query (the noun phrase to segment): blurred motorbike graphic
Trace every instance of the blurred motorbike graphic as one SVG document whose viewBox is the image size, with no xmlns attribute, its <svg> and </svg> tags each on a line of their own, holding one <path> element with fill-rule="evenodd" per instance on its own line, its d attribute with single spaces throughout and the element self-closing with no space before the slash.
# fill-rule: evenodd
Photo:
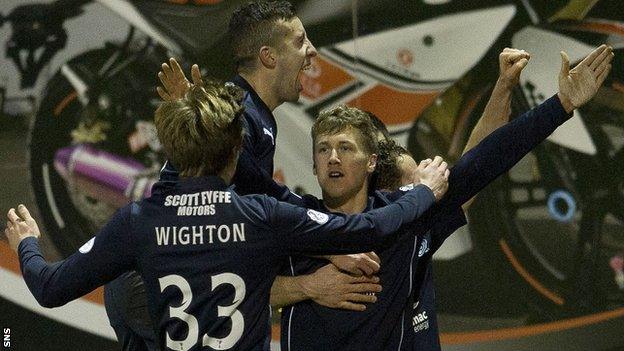
<svg viewBox="0 0 624 351">
<path fill-rule="evenodd" d="M 304 91 L 298 103 L 281 105 L 275 112 L 280 128 L 276 163 L 289 186 L 313 193 L 317 186 L 311 171 L 311 145 L 304 143 L 318 111 L 343 102 L 375 113 L 387 124 L 392 135 L 421 159 L 440 153 L 451 161 L 457 159 L 486 102 L 497 75 L 497 55 L 505 46 L 528 50 L 533 56 L 512 99 L 513 115 L 518 115 L 556 93 L 561 50 L 567 51 L 573 63 L 602 42 L 612 45 L 616 54 L 612 72 L 594 100 L 576 112 L 575 116 L 510 172 L 481 194 L 469 214 L 472 249 L 478 253 L 480 268 L 497 276 L 514 277 L 522 287 L 520 294 L 537 313 L 537 320 L 551 320 L 566 316 L 623 307 L 622 256 L 624 249 L 624 67 L 624 14 L 617 0 L 503 1 L 491 0 L 477 1 L 429 0 L 416 1 L 328 0 L 292 1 L 319 53 L 303 80 Z M 22 89 L 33 85 L 45 64 L 66 45 L 67 35 L 62 23 L 81 14 L 81 7 L 90 2 L 98 3 L 127 21 L 131 28 L 123 42 L 105 42 L 102 47 L 69 59 L 49 81 L 38 108 L 30 142 L 30 164 L 34 190 L 48 233 L 65 256 L 87 241 L 120 205 L 148 196 L 164 160 L 152 120 L 158 100 L 154 88 L 160 64 L 173 55 L 187 65 L 197 62 L 209 75 L 227 79 L 234 71 L 229 61 L 225 34 L 230 12 L 244 1 L 58 0 L 50 3 L 21 5 L 1 19 L 14 29 L 5 49 L 21 72 Z"/>
<path fill-rule="evenodd" d="M 522 283 L 520 293 L 512 287 L 498 289 L 526 301 L 536 314 L 535 320 L 550 320 L 620 307 L 624 304 L 620 263 L 624 249 L 624 187 L 621 167 L 624 161 L 624 95 L 622 54 L 624 46 L 624 13 L 614 2 L 570 1 L 567 5 L 551 11 L 548 18 L 542 18 L 527 5 L 524 9 L 531 22 L 502 35 L 505 45 L 524 49 L 532 54 L 532 61 L 523 74 L 512 101 L 513 115 L 517 115 L 537 105 L 557 91 L 557 74 L 560 68 L 559 50 L 565 50 L 578 61 L 598 42 L 607 42 L 614 47 L 617 59 L 613 64 L 613 71 L 593 101 L 575 112 L 573 118 L 495 184 L 482 193 L 470 213 L 472 238 L 483 270 L 499 276 L 506 276 L 511 271 Z M 454 158 L 459 157 L 468 135 L 484 107 L 495 78 L 493 57 L 488 63 L 486 58 L 437 98 L 436 102 L 421 114 L 411 130 L 409 142 L 410 149 L 422 157 L 438 153 Z M 509 310 L 501 314 L 510 315 L 515 308 L 508 306 Z"/>
</svg>

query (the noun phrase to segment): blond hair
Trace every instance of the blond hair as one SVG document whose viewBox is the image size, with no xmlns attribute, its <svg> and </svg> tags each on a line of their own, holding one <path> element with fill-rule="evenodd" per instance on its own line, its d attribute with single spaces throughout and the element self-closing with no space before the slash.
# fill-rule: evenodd
<svg viewBox="0 0 624 351">
<path fill-rule="evenodd" d="M 166 156 L 176 167 L 182 177 L 188 177 L 208 175 L 217 175 L 225 169 L 232 157 L 241 147 L 243 138 L 242 91 L 230 84 L 226 86 L 220 83 L 207 81 L 203 86 L 194 86 L 187 92 L 183 98 L 173 101 L 163 102 L 155 113 L 155 122 L 158 136 L 163 146 Z"/>
<path fill-rule="evenodd" d="M 358 138 L 360 139 L 360 144 L 366 153 L 371 154 L 376 154 L 378 147 L 376 133 L 376 129 L 367 113 L 356 108 L 349 107 L 345 105 L 340 105 L 331 109 L 320 112 L 311 129 L 311 134 L 314 146 L 319 135 L 330 135 L 337 134 L 351 128 L 359 132 Z"/>
</svg>

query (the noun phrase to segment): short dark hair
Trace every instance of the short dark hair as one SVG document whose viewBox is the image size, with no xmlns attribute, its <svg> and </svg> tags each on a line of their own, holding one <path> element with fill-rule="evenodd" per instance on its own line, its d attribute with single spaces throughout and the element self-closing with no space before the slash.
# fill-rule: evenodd
<svg viewBox="0 0 624 351">
<path fill-rule="evenodd" d="M 155 114 L 155 125 L 166 156 L 178 169 L 182 177 L 191 177 L 207 175 L 218 175 L 229 163 L 234 151 L 241 148 L 243 137 L 243 123 L 242 90 L 232 85 L 227 85 L 217 82 L 206 81 L 203 86 L 194 86 L 180 99 L 161 103 Z"/>
<path fill-rule="evenodd" d="M 393 191 L 397 189 L 402 185 L 401 183 L 402 173 L 399 167 L 399 158 L 403 155 L 410 155 L 409 151 L 392 140 L 387 140 L 385 141 L 379 141 L 378 148 L 377 161 L 375 170 L 372 175 L 369 190 L 389 190 Z"/>
<path fill-rule="evenodd" d="M 339 133 L 351 128 L 358 131 L 361 137 L 361 143 L 363 150 L 369 154 L 377 154 L 377 145 L 376 130 L 372 123 L 370 118 L 367 113 L 358 109 L 344 105 L 340 105 L 331 109 L 320 112 L 312 127 L 311 132 L 313 143 L 313 149 L 317 139 L 321 135 L 330 135 Z"/>
<path fill-rule="evenodd" d="M 254 62 L 260 48 L 265 45 L 275 46 L 279 43 L 277 39 L 282 37 L 279 34 L 282 28 L 276 24 L 281 20 L 288 21 L 296 16 L 293 6 L 287 1 L 254 1 L 246 3 L 234 11 L 230 20 L 228 33 L 231 44 L 233 57 L 234 62 L 238 70 L 254 67 Z"/>
</svg>

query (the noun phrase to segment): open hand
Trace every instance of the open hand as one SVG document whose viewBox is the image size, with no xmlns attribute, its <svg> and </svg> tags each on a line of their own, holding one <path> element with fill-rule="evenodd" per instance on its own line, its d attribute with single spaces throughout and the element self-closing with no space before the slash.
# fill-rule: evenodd
<svg viewBox="0 0 624 351">
<path fill-rule="evenodd" d="M 304 290 L 307 296 L 315 302 L 326 307 L 344 309 L 358 311 L 364 311 L 366 307 L 365 303 L 374 303 L 377 299 L 374 293 L 381 292 L 381 286 L 378 277 L 366 277 L 368 276 L 355 277 L 340 271 L 333 264 L 329 264 L 320 268 L 312 274 L 305 277 Z"/>
<path fill-rule="evenodd" d="M 157 74 L 163 87 L 157 86 L 157 92 L 164 101 L 172 101 L 183 98 L 192 85 L 203 85 L 201 74 L 198 65 L 194 64 L 191 68 L 192 84 L 188 80 L 175 58 L 170 58 L 169 65 L 167 63 L 163 63 L 161 67 L 161 71 Z"/>
<path fill-rule="evenodd" d="M 614 56 L 611 47 L 603 44 L 593 51 L 571 70 L 568 56 L 566 52 L 561 51 L 562 63 L 561 70 L 559 76 L 559 97 L 564 107 L 568 113 L 586 103 L 595 95 L 607 76 L 611 68 L 611 62 Z"/>
<path fill-rule="evenodd" d="M 341 270 L 349 273 L 355 276 L 360 276 L 365 275 L 370 276 L 378 272 L 380 268 L 380 259 L 373 251 L 368 253 L 346 255 L 333 255 L 328 257 L 328 260 Z"/>
</svg>

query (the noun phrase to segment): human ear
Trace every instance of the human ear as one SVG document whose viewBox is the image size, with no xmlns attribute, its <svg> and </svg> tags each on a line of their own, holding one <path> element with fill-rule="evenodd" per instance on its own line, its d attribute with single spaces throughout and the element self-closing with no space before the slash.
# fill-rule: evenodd
<svg viewBox="0 0 624 351">
<path fill-rule="evenodd" d="M 262 46 L 259 51 L 259 57 L 260 61 L 264 67 L 269 68 L 275 68 L 276 64 L 276 58 L 275 51 L 272 47 L 268 46 Z"/>
</svg>

